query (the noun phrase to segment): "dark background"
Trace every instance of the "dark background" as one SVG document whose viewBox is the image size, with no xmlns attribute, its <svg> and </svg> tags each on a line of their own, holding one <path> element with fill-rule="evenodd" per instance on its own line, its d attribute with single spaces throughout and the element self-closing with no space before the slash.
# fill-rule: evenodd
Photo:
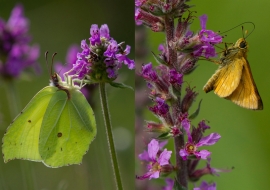
<svg viewBox="0 0 270 190">
<path fill-rule="evenodd" d="M 134 59 L 134 2 L 117 0 L 111 1 L 102 0 L 96 1 L 77 0 L 67 1 L 62 0 L 30 1 L 20 1 L 25 10 L 25 15 L 30 21 L 30 33 L 33 38 L 32 42 L 40 45 L 40 55 L 39 62 L 42 68 L 42 73 L 37 76 L 33 75 L 31 79 L 23 80 L 25 79 L 16 80 L 15 85 L 18 92 L 18 103 L 19 101 L 21 110 L 39 90 L 48 85 L 49 77 L 45 63 L 44 53 L 47 49 L 50 53 L 59 52 L 54 60 L 64 63 L 67 51 L 71 44 L 76 44 L 80 45 L 81 40 L 90 38 L 90 25 L 95 24 L 101 25 L 107 23 L 110 30 L 110 35 L 119 42 L 124 41 L 132 47 L 130 57 Z M 90 146 L 88 153 L 84 156 L 82 165 L 75 165 L 56 169 L 48 168 L 41 163 L 17 160 L 4 164 L 1 156 L 0 161 L 0 189 L 53 189 L 62 190 L 83 189 L 115 189 L 105 134 L 101 109 L 99 100 L 98 89 L 90 94 L 94 103 L 92 106 L 96 116 L 97 124 L 97 136 Z M 108 86 L 108 96 L 110 108 L 118 159 L 120 166 L 122 180 L 125 189 L 134 189 L 134 95 L 134 91 L 126 89 L 118 89 Z M 4 86 L 4 82 L 0 80 L 0 111 L 1 115 L 0 132 L 1 137 L 13 118 L 10 115 L 8 107 L 7 96 Z M 6 20 L 9 18 L 10 12 L 18 1 L 6 0 L 0 0 L 0 17 Z M 124 65 L 117 80 L 134 87 L 134 71 L 127 70 Z"/>
</svg>

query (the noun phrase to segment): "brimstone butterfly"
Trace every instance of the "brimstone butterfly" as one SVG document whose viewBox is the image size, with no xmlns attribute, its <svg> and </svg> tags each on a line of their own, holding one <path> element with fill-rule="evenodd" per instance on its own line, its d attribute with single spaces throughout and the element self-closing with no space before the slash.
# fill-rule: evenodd
<svg viewBox="0 0 270 190">
<path fill-rule="evenodd" d="M 74 84 L 71 77 L 66 75 L 64 82 L 58 74 L 54 73 L 51 77 L 51 86 L 47 86 L 37 93 L 23 110 L 9 126 L 3 138 L 2 150 L 5 163 L 14 159 L 22 159 L 40 162 L 43 162 L 46 166 L 55 168 L 68 165 L 81 163 L 83 155 L 88 151 L 90 143 L 93 141 L 96 135 L 96 123 L 94 114 L 89 104 L 84 96 L 80 91 L 80 87 Z"/>
</svg>

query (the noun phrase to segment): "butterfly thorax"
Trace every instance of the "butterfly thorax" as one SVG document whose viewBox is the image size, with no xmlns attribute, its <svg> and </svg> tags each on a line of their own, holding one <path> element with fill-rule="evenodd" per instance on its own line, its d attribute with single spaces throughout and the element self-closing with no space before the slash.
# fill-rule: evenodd
<svg viewBox="0 0 270 190">
<path fill-rule="evenodd" d="M 244 38 L 240 38 L 234 45 L 230 47 L 223 51 L 220 58 L 221 66 L 224 65 L 226 65 L 237 59 L 243 59 L 243 58 L 247 59 L 247 55 L 248 45 L 245 39 Z"/>
<path fill-rule="evenodd" d="M 50 84 L 51 86 L 55 86 L 56 87 L 60 90 L 62 90 L 66 92 L 68 97 L 69 100 L 70 98 L 70 92 L 74 90 L 79 90 L 80 88 L 79 86 L 75 85 L 68 84 L 67 82 L 62 80 L 60 76 L 56 73 L 54 73 L 51 77 Z"/>
</svg>

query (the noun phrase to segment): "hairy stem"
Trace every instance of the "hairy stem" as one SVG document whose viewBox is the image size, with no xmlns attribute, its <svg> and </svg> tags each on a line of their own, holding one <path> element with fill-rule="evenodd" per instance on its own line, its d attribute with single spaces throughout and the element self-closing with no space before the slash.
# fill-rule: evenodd
<svg viewBox="0 0 270 190">
<path fill-rule="evenodd" d="M 175 68 L 176 68 L 175 65 L 177 64 L 177 54 L 176 49 L 175 51 L 172 47 L 171 49 L 170 43 L 173 42 L 174 38 L 174 19 L 170 16 L 166 15 L 168 16 L 165 16 L 165 28 L 166 38 L 166 42 L 168 50 L 169 56 L 169 65 L 175 66 L 174 67 Z"/>
<path fill-rule="evenodd" d="M 183 160 L 179 154 L 180 149 L 185 146 L 184 145 L 184 135 L 180 135 L 176 137 L 175 136 L 174 140 L 176 156 L 177 175 L 177 179 L 180 184 L 187 189 L 188 187 L 187 174 L 188 176 L 187 169 L 187 162 Z M 168 51 L 169 61 L 169 65 L 174 68 L 177 68 L 177 52 L 175 49 L 171 48 L 170 43 L 173 42 L 175 33 L 174 20 L 170 15 L 166 15 L 168 16 L 165 16 L 165 26 L 166 40 Z M 172 106 L 173 108 L 173 112 L 175 116 L 181 112 L 181 106 L 180 97 L 178 97 L 177 101 L 174 102 Z"/>
<path fill-rule="evenodd" d="M 176 173 L 177 175 L 177 179 L 180 184 L 187 189 L 188 187 L 188 181 L 187 174 L 188 176 L 187 169 L 187 161 L 182 159 L 182 158 L 179 153 L 180 149 L 184 146 L 184 135 L 180 135 L 176 137 L 175 136 L 174 141 L 176 157 L 176 161 L 177 169 Z"/>
<path fill-rule="evenodd" d="M 106 132 L 108 143 L 110 155 L 111 157 L 112 167 L 115 179 L 116 185 L 116 189 L 121 190 L 123 189 L 120 175 L 120 171 L 118 165 L 116 153 L 114 145 L 112 130 L 112 128 L 109 111 L 106 92 L 105 85 L 105 83 L 100 83 L 99 86 L 100 92 L 101 106 L 103 111 L 103 115 L 106 128 Z"/>
</svg>

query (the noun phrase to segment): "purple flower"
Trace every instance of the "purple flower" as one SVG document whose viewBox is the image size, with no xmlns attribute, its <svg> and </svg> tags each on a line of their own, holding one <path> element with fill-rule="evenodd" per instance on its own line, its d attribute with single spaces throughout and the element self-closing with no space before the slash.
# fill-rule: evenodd
<svg viewBox="0 0 270 190">
<path fill-rule="evenodd" d="M 167 149 L 164 149 L 161 153 L 160 148 L 158 141 L 154 139 L 152 139 L 150 143 L 148 145 L 148 149 L 147 154 L 148 152 L 148 156 L 147 158 L 146 153 L 140 154 L 139 158 L 145 160 L 149 161 L 148 170 L 148 172 L 142 176 L 137 176 L 136 178 L 141 180 L 146 179 L 158 178 L 160 177 L 160 173 L 164 172 L 169 173 L 173 170 L 172 166 L 170 166 L 169 162 L 171 155 L 172 151 L 167 151 Z"/>
<path fill-rule="evenodd" d="M 229 172 L 232 170 L 230 169 L 222 169 L 212 168 L 210 164 L 211 159 L 209 156 L 207 159 L 207 163 L 206 167 L 203 167 L 205 168 L 189 171 L 189 179 L 193 181 L 197 181 L 203 176 L 209 174 L 217 176 L 219 176 L 219 173 L 224 172 Z"/>
<path fill-rule="evenodd" d="M 138 155 L 139 159 L 145 161 L 151 162 L 151 159 L 150 159 L 148 151 L 144 150 L 144 152 Z M 159 145 L 159 150 L 160 152 L 163 148 L 168 142 L 169 141 L 161 141 L 160 143 L 159 141 L 158 147 Z"/>
<path fill-rule="evenodd" d="M 174 182 L 174 180 L 170 178 L 168 178 L 165 180 L 167 185 L 166 186 L 161 189 L 163 190 L 173 190 Z"/>
<path fill-rule="evenodd" d="M 109 43 L 109 44 L 106 51 L 104 52 L 104 56 L 108 57 L 112 57 L 114 58 L 116 53 L 118 49 L 118 45 L 116 41 L 115 40 L 111 40 Z"/>
<path fill-rule="evenodd" d="M 171 84 L 173 84 L 182 85 L 183 81 L 183 75 L 179 73 L 174 69 L 171 69 L 169 74 L 170 76 L 169 75 L 170 79 L 169 80 Z"/>
<path fill-rule="evenodd" d="M 99 45 L 101 43 L 100 38 L 100 32 L 97 24 L 93 24 L 90 29 L 90 31 L 91 37 L 89 39 L 91 43 L 91 45 Z"/>
<path fill-rule="evenodd" d="M 216 190 L 216 183 L 208 184 L 208 183 L 204 181 L 203 180 L 200 186 L 200 187 L 193 188 L 193 190 Z"/>
<path fill-rule="evenodd" d="M 141 74 L 144 79 L 152 81 L 156 81 L 158 78 L 157 74 L 155 70 L 153 70 L 151 61 L 150 63 L 143 65 L 142 68 Z"/>
<path fill-rule="evenodd" d="M 156 99 L 156 103 L 158 103 L 154 106 L 149 108 L 151 111 L 157 115 L 162 116 L 167 116 L 165 115 L 169 112 L 169 108 L 168 104 L 166 104 L 165 100 L 164 100 L 161 98 L 157 97 Z"/>
<path fill-rule="evenodd" d="M 199 33 L 200 40 L 203 42 L 208 42 L 214 44 L 221 43 L 222 41 L 222 37 L 216 33 L 210 30 L 206 30 L 207 15 L 202 15 L 200 18 L 201 25 L 202 29 Z"/>
<path fill-rule="evenodd" d="M 101 24 L 100 31 L 100 36 L 105 38 L 109 40 L 110 38 L 109 29 L 107 24 L 103 24 L 102 26 Z"/>
<path fill-rule="evenodd" d="M 219 173 L 224 172 L 230 172 L 233 170 L 229 169 L 224 169 L 212 168 L 210 164 L 211 162 L 211 158 L 209 158 L 211 157 L 207 158 L 207 165 L 205 169 L 209 171 L 210 174 L 217 176 L 219 176 Z"/>
<path fill-rule="evenodd" d="M 198 34 L 199 35 L 192 38 L 196 39 L 199 38 L 200 43 L 195 46 L 194 49 L 193 55 L 196 57 L 203 56 L 207 58 L 216 56 L 216 52 L 214 46 L 212 45 L 217 44 L 222 42 L 222 37 L 216 33 L 210 30 L 206 30 L 207 15 L 202 15 L 200 18 L 201 25 L 202 29 L 201 30 Z"/>
<path fill-rule="evenodd" d="M 16 5 L 12 11 L 10 17 L 7 22 L 0 18 L 0 72 L 3 76 L 8 78 L 13 77 L 19 77 L 23 70 L 30 67 L 34 68 L 38 72 L 41 70 L 37 62 L 39 55 L 39 46 L 37 45 L 30 46 L 29 43 L 31 41 L 31 37 L 28 33 L 29 27 L 29 20 L 24 17 L 24 13 L 22 5 Z"/>
<path fill-rule="evenodd" d="M 203 43 L 205 44 L 201 44 L 194 47 L 195 51 L 194 49 L 193 55 L 197 57 L 202 56 L 207 57 L 205 58 L 214 57 L 216 56 L 216 52 L 214 47 L 212 47 L 214 46 L 208 43 Z"/>
<path fill-rule="evenodd" d="M 135 64 L 134 60 L 130 60 L 127 56 L 130 52 L 130 48 L 132 48 L 128 45 L 127 45 L 125 50 L 122 52 L 118 54 L 116 54 L 116 58 L 119 62 L 120 63 L 124 62 L 124 64 L 128 66 L 129 69 L 134 69 L 135 65 Z"/>
<path fill-rule="evenodd" d="M 221 136 L 217 133 L 211 133 L 211 134 L 200 139 L 199 142 L 194 142 L 189 130 L 190 130 L 190 126 L 183 127 L 185 130 L 188 136 L 188 141 L 183 149 L 181 149 L 179 153 L 181 157 L 185 160 L 186 160 L 188 156 L 193 155 L 194 155 L 199 159 L 207 159 L 208 156 L 212 153 L 206 150 L 197 151 L 198 147 L 205 146 L 209 146 L 214 144 L 219 140 Z"/>
<path fill-rule="evenodd" d="M 91 79 L 95 82 L 110 82 L 116 79 L 118 74 L 118 70 L 122 67 L 122 63 L 128 66 L 129 69 L 134 69 L 135 65 L 134 61 L 126 57 L 130 51 L 130 46 L 127 45 L 127 48 L 123 51 L 118 43 L 110 36 L 110 32 L 108 27 L 105 23 L 99 28 L 97 24 L 93 24 L 90 29 L 90 44 L 88 45 L 85 40 L 82 40 L 81 43 L 82 52 L 77 54 L 77 60 L 75 64 L 73 64 L 73 69 L 75 73 L 79 75 L 80 78 L 82 78 L 86 75 L 89 75 Z"/>
</svg>

